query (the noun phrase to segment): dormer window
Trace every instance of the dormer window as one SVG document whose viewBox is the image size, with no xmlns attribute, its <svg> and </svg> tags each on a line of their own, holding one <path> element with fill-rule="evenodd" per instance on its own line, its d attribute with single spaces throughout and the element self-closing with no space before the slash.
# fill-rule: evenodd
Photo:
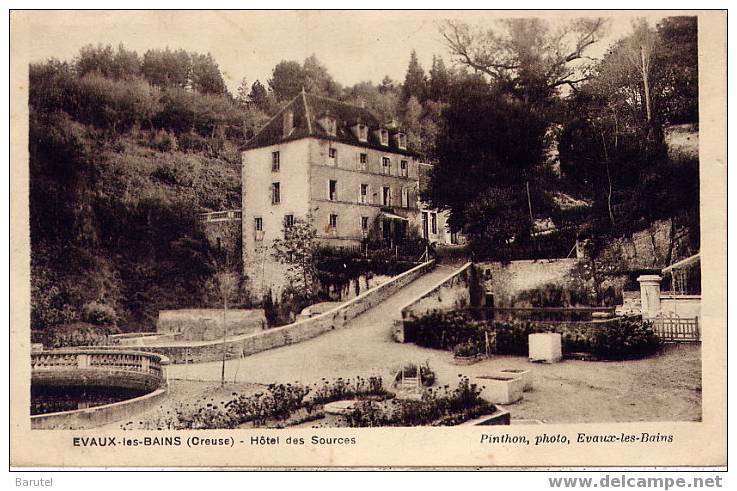
<svg viewBox="0 0 737 491">
<path fill-rule="evenodd" d="M 402 133 L 398 133 L 397 138 L 397 144 L 398 148 L 406 150 L 407 146 L 407 139 L 406 134 Z"/>
<path fill-rule="evenodd" d="M 368 141 L 368 127 L 365 125 L 359 124 L 358 127 L 358 137 L 359 141 L 364 142 Z"/>
<path fill-rule="evenodd" d="M 379 132 L 380 144 L 383 145 L 387 146 L 389 143 L 389 134 L 388 130 L 384 129 L 380 129 Z"/>
<path fill-rule="evenodd" d="M 330 116 L 325 116 L 318 121 L 327 134 L 331 136 L 337 136 L 337 124 L 336 119 Z"/>
</svg>

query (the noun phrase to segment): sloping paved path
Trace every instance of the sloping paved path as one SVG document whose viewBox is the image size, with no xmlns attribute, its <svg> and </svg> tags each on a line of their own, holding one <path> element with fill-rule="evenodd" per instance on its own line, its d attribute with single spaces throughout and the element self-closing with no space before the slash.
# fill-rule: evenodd
<svg viewBox="0 0 737 491">
<path fill-rule="evenodd" d="M 226 362 L 226 380 L 230 382 L 283 383 L 298 381 L 305 383 L 317 382 L 324 378 L 367 376 L 375 373 L 386 377 L 406 361 L 423 361 L 438 358 L 447 358 L 447 353 L 418 347 L 414 345 L 396 343 L 391 337 L 391 328 L 394 321 L 401 318 L 400 311 L 409 302 L 453 272 L 454 266 L 438 265 L 434 270 L 417 279 L 380 304 L 355 318 L 347 328 L 329 332 L 312 339 L 291 345 L 273 349 Z M 188 365 L 173 365 L 169 367 L 169 379 L 208 380 L 221 380 L 221 361 Z"/>
</svg>

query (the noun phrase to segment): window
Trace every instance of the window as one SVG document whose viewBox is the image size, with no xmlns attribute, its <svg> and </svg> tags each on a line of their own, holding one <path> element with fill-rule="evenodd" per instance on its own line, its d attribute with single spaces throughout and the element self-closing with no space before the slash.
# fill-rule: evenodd
<svg viewBox="0 0 737 491">
<path fill-rule="evenodd" d="M 358 135 L 359 141 L 366 142 L 368 138 L 368 127 L 364 125 L 359 125 L 358 128 Z"/>
<path fill-rule="evenodd" d="M 402 149 L 406 149 L 407 145 L 407 141 L 406 134 L 400 132 L 397 136 L 397 143 L 399 148 Z"/>
<path fill-rule="evenodd" d="M 389 175 L 390 173 L 391 165 L 391 161 L 389 157 L 383 157 L 382 160 L 382 173 L 385 174 Z"/>
<path fill-rule="evenodd" d="M 437 234 L 437 213 L 432 213 L 431 216 L 431 228 L 432 234 Z"/>
<path fill-rule="evenodd" d="M 360 187 L 360 203 L 363 204 L 367 204 L 368 202 L 368 184 L 361 184 Z"/>
<path fill-rule="evenodd" d="M 380 140 L 380 144 L 386 146 L 388 145 L 389 141 L 389 134 L 388 130 L 382 128 L 379 132 Z"/>
<path fill-rule="evenodd" d="M 290 214 L 288 214 L 284 216 L 284 227 L 287 229 L 291 229 L 294 225 L 294 215 Z"/>
<path fill-rule="evenodd" d="M 337 181 L 335 180 L 329 180 L 329 182 L 328 199 L 331 201 L 337 201 Z"/>
<path fill-rule="evenodd" d="M 260 217 L 255 217 L 254 221 L 255 239 L 256 241 L 260 241 L 263 240 L 264 235 L 263 228 L 263 219 Z"/>
<path fill-rule="evenodd" d="M 382 204 L 385 206 L 391 206 L 391 188 L 389 187 L 383 187 L 382 192 L 383 190 L 382 197 Z"/>
<path fill-rule="evenodd" d="M 334 230 L 337 229 L 337 225 L 338 215 L 336 214 L 330 214 L 329 219 L 329 224 L 330 228 Z"/>
<path fill-rule="evenodd" d="M 363 216 L 361 218 L 361 227 L 362 231 L 367 231 L 369 227 L 369 217 Z"/>
<path fill-rule="evenodd" d="M 407 208 L 409 207 L 409 193 L 407 188 L 402 188 L 401 191 L 401 206 Z"/>
<path fill-rule="evenodd" d="M 359 156 L 359 166 L 360 170 L 367 170 L 368 158 L 368 154 L 366 153 L 360 153 Z"/>
<path fill-rule="evenodd" d="M 278 172 L 280 169 L 280 152 L 278 151 L 274 151 L 276 152 L 272 152 L 272 172 Z"/>
<path fill-rule="evenodd" d="M 427 239 L 429 238 L 428 221 L 428 212 L 423 211 L 422 214 L 422 222 L 423 238 Z"/>
<path fill-rule="evenodd" d="M 280 191 L 280 182 L 276 182 L 271 184 L 271 192 L 272 204 L 279 204 L 281 200 Z"/>
<path fill-rule="evenodd" d="M 403 177 L 408 177 L 408 161 L 406 160 L 401 160 L 400 165 L 400 175 Z"/>
<path fill-rule="evenodd" d="M 335 148 L 330 148 L 329 151 L 329 158 L 334 159 L 338 158 L 337 157 L 337 149 Z"/>
</svg>

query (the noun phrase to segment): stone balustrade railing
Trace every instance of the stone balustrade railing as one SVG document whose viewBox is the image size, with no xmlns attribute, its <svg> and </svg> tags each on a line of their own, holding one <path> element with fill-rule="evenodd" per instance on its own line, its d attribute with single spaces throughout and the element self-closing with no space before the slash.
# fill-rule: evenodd
<svg viewBox="0 0 737 491">
<path fill-rule="evenodd" d="M 162 385 L 166 385 L 166 372 L 165 367 L 170 363 L 167 357 L 159 354 L 134 351 L 76 350 L 54 350 L 31 353 L 31 373 L 39 371 L 54 371 L 94 369 L 122 372 L 134 372 L 153 376 L 160 380 Z"/>
<path fill-rule="evenodd" d="M 200 220 L 204 222 L 212 222 L 234 220 L 241 220 L 242 216 L 242 211 L 238 209 L 239 210 L 230 210 L 211 212 L 203 213 L 199 214 Z"/>
</svg>

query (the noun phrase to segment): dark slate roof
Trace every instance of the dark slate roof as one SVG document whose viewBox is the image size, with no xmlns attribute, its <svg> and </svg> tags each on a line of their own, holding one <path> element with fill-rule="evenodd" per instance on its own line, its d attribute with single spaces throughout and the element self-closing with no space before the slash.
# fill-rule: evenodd
<svg viewBox="0 0 737 491">
<path fill-rule="evenodd" d="M 386 129 L 392 135 L 400 130 L 382 124 L 376 116 L 369 110 L 365 108 L 322 96 L 302 92 L 286 105 L 257 132 L 241 149 L 244 150 L 269 146 L 306 137 L 317 137 L 365 147 L 380 149 L 407 155 L 415 155 L 412 151 L 399 149 L 390 137 L 388 146 L 380 144 L 374 131 L 380 128 Z M 369 127 L 368 142 L 359 141 L 350 128 L 359 122 Z M 336 119 L 336 136 L 330 135 L 318 122 L 325 116 L 330 116 Z M 293 131 L 287 136 L 283 135 L 283 118 L 290 110 L 293 114 Z"/>
</svg>

